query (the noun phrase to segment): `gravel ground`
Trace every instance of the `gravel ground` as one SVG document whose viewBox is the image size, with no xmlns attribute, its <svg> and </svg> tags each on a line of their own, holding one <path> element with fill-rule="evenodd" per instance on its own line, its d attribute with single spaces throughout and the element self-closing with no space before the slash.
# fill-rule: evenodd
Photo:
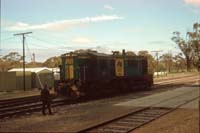
<svg viewBox="0 0 200 133">
<path fill-rule="evenodd" d="M 53 108 L 54 115 L 52 116 L 49 115 L 43 116 L 42 113 L 38 112 L 31 114 L 19 117 L 14 118 L 14 117 L 6 119 L 0 120 L 0 132 L 75 132 L 80 129 L 83 128 L 88 127 L 89 125 L 101 123 L 102 122 L 106 119 L 110 119 L 115 116 L 118 115 L 124 114 L 125 112 L 129 112 L 135 110 L 139 109 L 138 108 L 128 107 L 113 107 L 113 104 L 117 103 L 120 99 L 120 101 L 125 101 L 130 100 L 130 96 L 135 97 L 135 94 L 131 94 L 127 96 L 125 96 L 119 97 L 101 100 L 91 102 L 72 105 L 63 106 L 61 107 Z"/>
<path fill-rule="evenodd" d="M 43 116 L 41 112 L 37 112 L 19 117 L 20 116 L 0 120 L 0 132 L 37 132 L 41 131 L 46 132 L 64 132 L 62 131 L 69 132 L 74 132 L 78 130 L 79 129 L 87 127 L 92 124 L 96 124 L 112 117 L 118 115 L 138 109 L 137 107 L 127 107 L 113 106 L 116 104 L 120 102 L 124 102 L 129 101 L 135 98 L 142 97 L 153 94 L 154 93 L 158 93 L 170 90 L 165 88 L 166 89 L 156 89 L 151 91 L 137 92 L 133 94 L 129 94 L 124 96 L 117 97 L 104 99 L 90 102 L 71 105 L 68 105 L 60 107 L 53 108 L 54 115 L 52 116 L 48 116 L 50 115 Z"/>
<path fill-rule="evenodd" d="M 133 131 L 132 133 L 147 133 L 145 132 L 152 133 L 199 133 L 200 126 L 199 123 L 199 100 L 197 99 L 193 101 L 192 101 L 176 110 L 154 121 L 144 126 Z"/>
<path fill-rule="evenodd" d="M 199 113 L 198 109 L 179 109 L 175 111 L 154 121 L 144 126 L 133 131 L 132 133 L 199 133 Z"/>
<path fill-rule="evenodd" d="M 140 92 L 135 94 L 130 94 L 126 96 L 117 97 L 113 98 L 94 101 L 90 102 L 64 106 L 55 108 L 53 108 L 54 115 L 52 116 L 49 115 L 43 116 L 41 112 L 37 112 L 27 115 L 19 117 L 4 119 L 0 120 L 0 132 L 75 132 L 80 129 L 88 127 L 88 126 L 97 124 L 116 116 L 122 115 L 122 114 L 131 112 L 140 109 L 132 104 L 134 103 L 133 99 L 139 97 L 145 96 L 147 97 L 142 98 L 147 100 L 151 103 L 148 99 L 153 97 L 151 96 L 146 96 L 156 92 L 156 89 L 155 92 L 153 91 Z M 160 122 L 155 126 L 150 127 L 150 129 L 146 129 L 143 133 L 149 132 L 151 128 L 153 133 L 156 131 L 162 132 L 164 129 L 169 132 L 177 130 L 174 124 L 180 124 L 180 130 L 189 131 L 182 127 L 188 119 L 188 125 L 195 125 L 197 119 L 195 114 L 195 120 L 193 123 L 193 115 L 193 111 L 191 112 L 185 109 L 180 110 L 185 112 L 179 112 L 174 115 L 165 118 L 165 120 Z M 169 98 L 168 95 L 171 95 L 178 90 L 177 89 L 170 92 L 166 91 L 166 97 Z M 186 108 L 193 107 L 193 104 L 187 104 Z M 124 106 L 115 106 L 120 103 L 125 103 Z M 191 88 L 184 88 L 183 92 L 187 91 Z M 157 96 L 156 100 L 159 94 L 153 94 Z M 160 94 L 160 97 L 163 97 L 163 94 Z M 164 126 L 162 129 L 158 127 Z M 129 103 L 127 106 L 126 102 Z M 130 106 L 131 101 L 131 104 L 134 106 Z M 197 102 L 195 102 L 195 106 L 196 105 Z M 141 128 L 137 130 L 142 130 Z M 196 129 L 195 132 L 190 133 L 196 133 Z M 136 99 L 134 100 L 141 101 Z M 182 91 L 178 91 L 180 93 Z M 170 113 L 170 115 L 174 113 Z M 184 122 L 183 120 L 184 117 Z"/>
</svg>

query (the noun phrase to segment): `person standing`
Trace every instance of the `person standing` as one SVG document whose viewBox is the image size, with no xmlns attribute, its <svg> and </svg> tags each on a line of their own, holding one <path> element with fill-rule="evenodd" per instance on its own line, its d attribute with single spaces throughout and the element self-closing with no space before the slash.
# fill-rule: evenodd
<svg viewBox="0 0 200 133">
<path fill-rule="evenodd" d="M 46 107 L 47 107 L 49 111 L 49 114 L 52 115 L 51 106 L 51 99 L 49 90 L 46 83 L 45 85 L 44 83 L 44 87 L 41 91 L 41 95 L 42 107 L 42 114 L 45 115 L 46 115 L 46 111 L 45 113 Z"/>
</svg>

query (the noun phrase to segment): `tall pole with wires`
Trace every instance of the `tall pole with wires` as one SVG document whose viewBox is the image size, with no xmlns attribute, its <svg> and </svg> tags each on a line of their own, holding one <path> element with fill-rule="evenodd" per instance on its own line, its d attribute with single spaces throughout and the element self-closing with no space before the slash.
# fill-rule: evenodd
<svg viewBox="0 0 200 133">
<path fill-rule="evenodd" d="M 14 34 L 14 36 L 21 35 L 22 35 L 23 39 L 23 86 L 24 92 L 26 90 L 25 87 L 25 36 L 26 34 L 30 34 L 33 32 L 26 32 L 22 33 Z"/>
<path fill-rule="evenodd" d="M 162 50 L 154 50 L 156 51 L 152 51 L 150 52 L 155 52 L 156 54 L 156 56 L 157 60 L 156 58 L 157 62 L 156 65 L 157 63 L 156 67 L 157 66 L 156 68 L 157 74 L 157 79 L 159 75 L 158 74 L 158 70 L 159 60 L 158 56 L 159 52 L 162 52 Z"/>
</svg>

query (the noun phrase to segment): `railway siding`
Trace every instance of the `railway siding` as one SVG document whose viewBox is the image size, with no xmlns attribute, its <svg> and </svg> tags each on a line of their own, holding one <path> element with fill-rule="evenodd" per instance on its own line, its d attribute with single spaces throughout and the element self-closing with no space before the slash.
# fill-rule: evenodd
<svg viewBox="0 0 200 133">
<path fill-rule="evenodd" d="M 156 105 L 156 106 L 165 107 L 171 107 L 176 106 L 181 102 L 185 102 L 185 100 L 188 100 L 193 98 L 198 97 L 198 93 L 199 89 L 196 87 L 182 87 L 174 90 L 170 90 L 166 92 L 163 92 L 159 93 L 144 97 L 136 99 L 131 100 L 126 102 L 121 102 L 114 105 L 115 106 L 125 106 L 142 107 L 146 107 Z M 176 97 L 179 96 L 179 98 L 175 99 L 172 98 Z M 176 103 L 177 105 L 175 105 Z"/>
<path fill-rule="evenodd" d="M 57 109 L 57 113 L 53 116 L 49 117 L 43 117 L 39 111 L 39 113 L 35 113 L 28 117 L 23 117 L 4 121 L 0 121 L 1 126 L 0 131 L 18 131 L 18 132 L 22 131 L 45 132 L 53 131 L 58 132 L 76 132 L 88 127 L 92 125 L 96 125 L 98 124 L 114 118 L 117 116 L 121 116 L 138 110 L 145 107 L 141 106 L 142 100 L 146 106 L 151 105 L 150 103 L 154 100 L 154 103 L 158 103 L 159 99 L 166 100 L 175 97 L 179 95 L 183 95 L 182 98 L 186 100 L 193 98 L 194 94 L 198 92 L 198 87 L 183 87 L 165 92 L 161 92 L 158 94 L 152 94 L 151 96 L 147 96 L 143 98 L 135 99 L 134 100 L 130 98 L 123 100 L 123 97 L 114 102 L 109 102 L 109 101 L 101 103 L 98 101 L 87 103 L 83 103 L 78 105 L 64 106 L 61 108 Z M 188 93 L 189 96 L 184 97 L 184 93 Z M 27 124 L 23 122 L 28 121 Z M 136 95 L 132 95 L 133 98 Z M 125 123 L 124 121 L 120 123 Z M 193 91 L 190 93 L 188 92 Z M 26 126 L 23 125 L 26 124 Z"/>
<path fill-rule="evenodd" d="M 112 120 L 102 123 L 98 125 L 92 126 L 88 128 L 78 131 L 81 132 L 121 132 L 125 133 L 133 130 L 162 116 L 173 111 L 182 106 L 191 102 L 198 99 L 199 97 L 198 93 L 198 88 L 192 88 L 188 89 L 187 87 L 184 88 L 180 88 L 175 90 L 164 93 L 157 94 L 133 100 L 127 101 L 129 102 L 124 102 L 117 104 L 114 105 L 117 106 L 121 106 L 130 107 L 130 105 L 133 107 L 143 107 L 143 109 L 139 110 L 140 111 L 129 113 L 131 114 L 126 115 L 125 113 L 123 117 L 117 117 Z M 118 123 L 122 123 L 126 122 L 129 126 L 122 124 L 115 124 Z M 146 103 L 145 107 L 140 103 Z M 131 124 L 135 124 L 136 125 L 131 125 Z M 175 93 L 173 92 L 177 92 L 177 94 Z"/>
</svg>

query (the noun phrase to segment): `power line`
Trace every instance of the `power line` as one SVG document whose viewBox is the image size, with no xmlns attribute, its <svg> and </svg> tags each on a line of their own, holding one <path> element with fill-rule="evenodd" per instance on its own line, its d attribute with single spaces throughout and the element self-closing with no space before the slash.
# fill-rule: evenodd
<svg viewBox="0 0 200 133">
<path fill-rule="evenodd" d="M 55 46 L 56 44 L 56 46 L 61 44 L 63 43 L 57 43 L 53 42 L 53 43 L 39 38 L 37 37 L 30 37 L 30 38 L 40 41 L 50 44 Z"/>
<path fill-rule="evenodd" d="M 56 47 L 52 47 L 42 46 L 34 43 L 30 43 L 30 41 L 28 44 L 33 46 L 34 47 L 39 48 L 37 49 L 42 49 L 40 48 L 45 49 L 49 49 L 54 48 L 55 50 L 55 48 Z M 72 48 L 70 47 L 59 47 L 57 48 L 56 49 L 56 50 L 64 50 L 66 48 Z"/>
<path fill-rule="evenodd" d="M 31 59 L 32 57 L 32 55 L 30 50 L 28 46 L 28 45 L 27 43 L 26 48 L 28 53 L 30 57 Z"/>
<path fill-rule="evenodd" d="M 58 47 L 64 46 L 64 45 L 60 45 L 60 44 L 63 44 L 63 43 L 56 43 L 54 42 L 53 43 L 39 38 L 38 37 L 36 38 L 36 37 L 33 37 L 31 36 L 30 38 L 35 39 L 35 40 L 41 41 L 41 42 L 44 42 L 51 45 L 51 46 L 57 46 L 58 48 L 55 49 L 64 50 Z M 43 48 L 51 48 L 51 47 L 45 47 L 40 45 L 36 45 L 36 44 L 31 43 L 32 45 L 38 46 L 38 47 L 43 47 Z M 30 44 L 30 43 L 29 44 Z M 58 46 L 59 45 L 59 46 Z"/>
<path fill-rule="evenodd" d="M 34 46 L 38 48 L 43 48 L 47 49 L 51 47 L 47 47 L 36 44 L 28 42 L 30 43 L 28 44 Z"/>
<path fill-rule="evenodd" d="M 14 37 L 11 37 L 3 39 L 2 38 L 1 42 L 9 40 L 14 39 Z"/>
</svg>

